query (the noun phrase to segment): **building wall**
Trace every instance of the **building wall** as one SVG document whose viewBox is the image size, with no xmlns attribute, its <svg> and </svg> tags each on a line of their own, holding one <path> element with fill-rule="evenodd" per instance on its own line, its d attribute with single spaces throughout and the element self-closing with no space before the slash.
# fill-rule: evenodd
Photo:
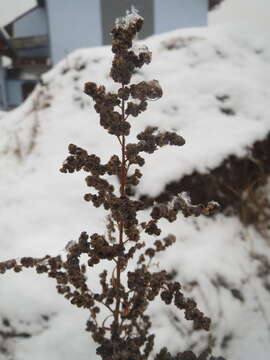
<svg viewBox="0 0 270 360">
<path fill-rule="evenodd" d="M 114 24 L 116 18 L 122 17 L 126 15 L 126 11 L 131 9 L 132 5 L 138 10 L 140 15 L 145 18 L 145 22 L 141 32 L 139 34 L 139 38 L 144 38 L 153 34 L 154 30 L 154 16 L 153 18 L 154 10 L 154 0 L 114 0 L 113 5 L 110 6 L 112 0 L 100 0 L 101 2 L 102 31 L 102 44 L 111 44 L 111 40 L 110 31 Z"/>
<path fill-rule="evenodd" d="M 39 7 L 37 7 L 27 13 L 16 21 L 15 20 L 14 26 L 14 30 L 13 37 L 25 37 L 39 35 L 44 35 L 48 34 L 48 30 L 47 17 L 46 13 L 45 8 Z"/>
<path fill-rule="evenodd" d="M 154 22 L 155 26 L 155 33 L 158 34 L 164 32 L 169 31 L 180 28 L 191 27 L 198 27 L 207 25 L 208 8 L 208 0 L 171 0 L 167 1 L 161 0 L 155 0 Z"/>
<path fill-rule="evenodd" d="M 77 48 L 99 46 L 102 44 L 101 22 L 100 9 L 100 0 L 47 0 L 47 4 L 49 23 L 49 33 L 51 48 L 51 52 L 52 64 L 56 63 Z"/>
<path fill-rule="evenodd" d="M 5 75 L 5 70 L 3 66 L 2 65 L 2 60 L 0 56 L 0 110 L 5 110 L 7 106 L 6 86 Z"/>
<path fill-rule="evenodd" d="M 20 105 L 23 101 L 22 90 L 22 81 L 19 79 L 8 79 L 7 82 L 7 95 L 8 105 L 11 106 L 11 107 Z"/>
</svg>

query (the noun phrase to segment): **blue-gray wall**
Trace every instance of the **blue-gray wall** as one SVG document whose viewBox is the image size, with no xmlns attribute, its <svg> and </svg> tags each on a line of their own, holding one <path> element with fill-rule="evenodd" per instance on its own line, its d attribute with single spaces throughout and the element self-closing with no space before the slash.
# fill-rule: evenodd
<svg viewBox="0 0 270 360">
<path fill-rule="evenodd" d="M 14 32 L 13 37 L 28 37 L 38 35 L 44 35 L 48 34 L 48 30 L 47 17 L 45 9 L 40 7 L 37 7 L 27 13 L 16 21 L 15 20 L 14 27 Z"/>
<path fill-rule="evenodd" d="M 154 26 L 156 34 L 181 28 L 190 27 L 198 27 L 207 25 L 208 7 L 208 0 L 155 0 Z"/>
<path fill-rule="evenodd" d="M 22 87 L 22 80 L 18 79 L 8 79 L 7 82 L 7 95 L 8 105 L 14 107 L 12 106 L 17 106 L 21 104 L 23 102 Z"/>
<path fill-rule="evenodd" d="M 4 67 L 3 66 L 1 56 L 0 58 L 0 110 L 6 110 L 8 103 L 7 95 L 6 76 L 6 71 Z"/>
<path fill-rule="evenodd" d="M 5 70 L 2 65 L 2 60 L 0 56 L 0 110 L 5 110 L 7 106 L 6 90 L 5 75 Z"/>
<path fill-rule="evenodd" d="M 49 21 L 49 33 L 51 48 L 51 53 L 52 63 L 54 64 L 63 58 L 77 48 L 99 46 L 102 44 L 101 22 L 100 9 L 100 0 L 47 0 L 48 15 Z"/>
<path fill-rule="evenodd" d="M 2 65 L 2 60 L 0 56 L 0 110 L 4 110 L 6 107 L 6 101 L 5 84 L 5 76 L 4 69 Z"/>
</svg>

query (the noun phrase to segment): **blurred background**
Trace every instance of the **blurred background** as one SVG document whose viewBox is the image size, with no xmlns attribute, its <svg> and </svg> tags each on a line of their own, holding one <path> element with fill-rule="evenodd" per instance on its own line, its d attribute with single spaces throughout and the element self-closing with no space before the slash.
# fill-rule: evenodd
<svg viewBox="0 0 270 360">
<path fill-rule="evenodd" d="M 0 73 L 0 109 L 10 109 L 16 107 L 30 94 L 42 74 L 75 49 L 90 46 L 97 46 L 111 43 L 109 32 L 115 18 L 123 14 L 125 9 L 132 5 L 132 1 L 126 0 L 115 2 L 112 9 L 106 0 L 96 1 L 91 2 L 81 1 L 79 9 L 75 10 L 75 3 L 58 2 L 39 0 L 25 0 L 18 2 L 12 0 L 5 4 L 3 2 L 0 17 L 0 25 L 2 29 L 0 35 L 2 43 Z M 179 28 L 221 24 L 231 24 L 247 26 L 269 32 L 269 18 L 270 4 L 265 0 L 260 0 L 255 3 L 250 0 L 225 0 L 208 0 L 192 1 L 182 0 L 181 4 L 175 0 L 170 2 L 170 8 L 167 10 L 165 3 L 159 0 L 145 2 L 137 0 L 136 5 L 143 16 L 148 17 L 148 21 L 139 37 L 144 38 L 153 34 L 158 34 Z M 71 23 L 77 23 L 74 28 Z"/>
<path fill-rule="evenodd" d="M 210 14 L 209 19 L 209 24 L 212 24 L 228 22 L 240 22 L 252 24 L 265 29 L 270 27 L 269 22 L 270 5 L 268 0 L 258 0 L 255 2 L 251 0 L 227 0 L 213 13 Z M 10 0 L 7 2 L 1 2 L 0 24 L 2 27 L 19 15 L 28 10 L 36 4 L 35 0 Z"/>
<path fill-rule="evenodd" d="M 0 261 L 24 256 L 65 255 L 65 246 L 71 240 L 76 241 L 82 232 L 106 234 L 105 210 L 90 207 L 82 198 L 89 189 L 84 182 L 85 173 L 63 174 L 58 171 L 68 154 L 68 144 L 73 143 L 99 156 L 103 164 L 120 151 L 118 141 L 101 127 L 92 102 L 83 92 L 84 83 L 89 80 L 106 86 L 107 91 L 117 91 L 118 87 L 109 76 L 112 58 L 109 31 L 115 20 L 134 5 L 146 19 L 143 30 L 136 41 L 136 52 L 148 46 L 154 60 L 134 73 L 133 83 L 158 79 L 165 95 L 158 101 L 149 101 L 147 110 L 134 120 L 128 142 L 138 142 L 136 135 L 150 125 L 178 133 L 186 139 L 184 147 L 165 147 L 146 157 L 139 186 L 129 189 L 133 197 L 146 202 L 168 203 L 177 193 L 188 192 L 193 205 L 215 200 L 221 205 L 221 211 L 215 217 L 179 218 L 173 224 L 162 222 L 162 235 L 175 234 L 177 239 L 173 247 L 159 256 L 153 270 L 165 267 L 181 284 L 185 294 L 195 299 L 200 309 L 212 319 L 212 333 L 195 332 L 175 308 L 166 308 L 158 300 L 150 309 L 156 341 L 156 350 L 166 345 L 173 353 L 189 349 L 198 354 L 210 345 L 215 355 L 222 355 L 228 360 L 268 360 L 270 352 L 270 109 L 270 6 L 269 0 L 46 0 L 0 0 Z M 30 270 L 18 274 L 8 273 L 0 277 L 0 360 L 75 360 L 96 360 L 95 344 L 84 330 L 88 314 L 73 307 L 56 292 L 54 280 L 36 274 Z M 88 272 L 89 283 L 94 289 L 98 289 L 99 268 Z M 149 220 L 149 208 L 141 213 L 142 220 Z M 118 178 L 110 177 L 110 181 L 118 188 Z"/>
</svg>

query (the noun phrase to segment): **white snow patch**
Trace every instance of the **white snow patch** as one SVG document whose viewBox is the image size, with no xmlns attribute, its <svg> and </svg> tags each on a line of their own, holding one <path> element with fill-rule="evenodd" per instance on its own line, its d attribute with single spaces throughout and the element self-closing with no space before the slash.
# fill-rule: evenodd
<svg viewBox="0 0 270 360">
<path fill-rule="evenodd" d="M 23 105 L 0 118 L 0 211 L 0 260 L 23 256 L 41 256 L 48 253 L 54 255 L 63 251 L 68 241 L 77 239 L 81 231 L 105 233 L 104 211 L 93 208 L 81 199 L 88 190 L 82 173 L 66 175 L 58 171 L 67 154 L 68 143 L 74 143 L 101 157 L 105 163 L 113 153 L 120 154 L 118 141 L 101 129 L 92 102 L 82 91 L 84 81 L 92 81 L 105 85 L 110 92 L 118 87 L 109 78 L 111 58 L 108 47 L 77 50 L 43 77 L 44 85 L 38 87 Z M 248 147 L 254 142 L 264 138 L 270 130 L 270 50 L 268 33 L 264 37 L 241 28 L 213 27 L 208 29 L 187 29 L 152 37 L 145 41 L 153 54 L 153 63 L 141 69 L 134 77 L 134 82 L 147 81 L 157 78 L 163 87 L 164 96 L 161 100 L 149 103 L 149 109 L 140 118 L 132 120 L 134 128 L 129 138 L 130 142 L 136 142 L 136 134 L 149 125 L 177 132 L 186 139 L 186 146 L 163 148 L 151 156 L 146 156 L 145 173 L 138 192 L 156 195 L 170 182 L 194 171 L 206 172 L 231 154 L 241 156 L 248 153 Z M 174 224 L 162 223 L 164 235 L 171 233 L 176 234 L 177 242 L 167 253 L 160 254 L 158 267 L 176 271 L 176 279 L 180 280 L 186 293 L 195 297 L 200 308 L 213 319 L 213 335 L 216 339 L 214 352 L 232 360 L 268 359 L 270 351 L 269 330 L 270 319 L 268 275 L 257 276 L 264 260 L 269 258 L 269 245 L 251 228 L 245 228 L 235 219 L 220 215 L 214 219 L 178 219 Z M 1 276 L 0 318 L 7 317 L 15 326 L 34 335 L 28 339 L 17 339 L 6 344 L 13 357 L 19 360 L 29 360 L 34 358 L 55 360 L 96 359 L 95 346 L 84 328 L 88 316 L 84 311 L 73 308 L 57 293 L 52 279 L 27 271 L 19 275 L 9 274 Z M 151 308 L 157 348 L 166 345 L 172 350 L 182 350 L 197 342 L 197 350 L 208 342 L 207 334 L 190 332 L 189 325 L 178 312 L 157 302 Z M 91 286 L 97 287 L 97 269 L 88 273 Z M 49 315 L 46 326 L 41 315 Z M 153 239 L 147 237 L 146 241 L 152 244 Z M 146 219 L 149 214 L 145 212 L 142 216 Z"/>
</svg>

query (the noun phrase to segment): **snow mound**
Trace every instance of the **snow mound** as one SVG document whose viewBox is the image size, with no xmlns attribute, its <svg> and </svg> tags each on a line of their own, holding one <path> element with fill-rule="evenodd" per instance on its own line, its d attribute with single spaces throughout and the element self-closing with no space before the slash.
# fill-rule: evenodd
<svg viewBox="0 0 270 360">
<path fill-rule="evenodd" d="M 267 38 L 263 39 L 260 34 L 249 36 L 245 29 L 214 27 L 207 29 L 193 29 L 176 31 L 146 39 L 146 44 L 153 53 L 153 62 L 139 71 L 134 78 L 134 82 L 158 78 L 164 90 L 164 95 L 161 100 L 149 103 L 149 110 L 138 119 L 134 119 L 134 131 L 130 138 L 134 141 L 134 135 L 148 124 L 178 131 L 186 138 L 186 145 L 178 151 L 171 147 L 162 149 L 151 157 L 144 168 L 145 174 L 138 191 L 154 196 L 159 194 L 166 183 L 197 170 L 202 173 L 217 165 L 226 157 L 231 154 L 240 156 L 245 154 L 252 143 L 263 138 L 270 129 L 270 110 L 268 105 L 270 97 L 270 52 Z M 105 85 L 110 90 L 116 89 L 108 75 L 112 56 L 108 47 L 100 48 L 77 50 L 43 77 L 43 86 L 40 85 L 33 95 L 25 104 L 3 118 L 0 125 L 1 137 L 0 153 L 9 153 L 16 150 L 18 145 L 23 156 L 27 154 L 32 137 L 33 118 L 36 113 L 33 109 L 33 103 L 41 95 L 51 97 L 49 108 L 38 112 L 45 133 L 38 133 L 36 152 L 40 151 L 48 159 L 49 153 L 42 146 L 46 137 L 50 140 L 50 152 L 63 151 L 63 145 L 73 141 L 79 145 L 94 146 L 95 152 L 108 157 L 111 152 L 111 147 L 104 147 L 104 142 L 109 143 L 108 135 L 99 130 L 98 118 L 86 96 L 81 92 L 84 81 L 93 81 Z M 162 163 L 162 170 L 153 172 L 152 167 L 159 169 Z M 78 131 L 78 127 L 84 127 L 84 131 Z M 92 122 L 84 125 L 87 118 Z"/>
<path fill-rule="evenodd" d="M 113 92 L 116 88 L 109 77 L 111 55 L 109 47 L 77 50 L 44 76 L 42 81 L 24 104 L 0 118 L 0 193 L 1 201 L 0 252 L 2 260 L 12 257 L 57 254 L 63 250 L 68 241 L 76 239 L 81 231 L 104 232 L 104 211 L 91 208 L 82 198 L 87 189 L 82 174 L 66 175 L 58 171 L 67 154 L 67 144 L 73 143 L 99 155 L 105 163 L 113 153 L 120 154 L 119 143 L 98 126 L 98 118 L 92 107 L 93 103 L 81 92 L 85 81 L 95 81 Z M 241 28 L 213 27 L 208 29 L 187 29 L 152 37 L 144 41 L 153 54 L 153 62 L 136 73 L 134 81 L 158 79 L 163 88 L 164 97 L 156 102 L 149 102 L 149 109 L 139 118 L 133 120 L 133 130 L 129 140 L 134 143 L 136 134 L 149 125 L 179 132 L 186 140 L 186 146 L 163 148 L 147 159 L 139 192 L 154 196 L 159 194 L 167 183 L 197 170 L 202 173 L 217 165 L 230 154 L 244 156 L 253 142 L 264 138 L 270 130 L 270 52 L 269 39 Z M 164 235 L 174 233 L 178 240 L 174 247 L 159 259 L 160 266 L 170 269 L 184 286 L 185 291 L 197 300 L 200 308 L 213 319 L 214 352 L 234 360 L 259 358 L 267 360 L 270 352 L 269 332 L 270 312 L 269 305 L 269 246 L 252 228 L 244 229 L 238 220 L 219 215 L 216 219 L 180 220 L 172 225 L 164 224 Z M 2 317 L 1 331 L 14 331 L 30 335 L 25 337 L 0 338 L 0 346 L 6 353 L 0 351 L 0 359 L 15 358 L 19 360 L 42 359 L 96 359 L 95 348 L 84 328 L 88 313 L 73 308 L 56 293 L 53 280 L 27 272 L 19 275 L 9 274 L 1 277 L 0 321 Z M 168 346 L 172 351 L 195 347 L 198 351 L 210 341 L 207 334 L 191 333 L 189 326 L 175 311 L 157 303 L 151 308 L 157 347 Z M 94 273 L 89 276 L 94 285 Z"/>
</svg>

